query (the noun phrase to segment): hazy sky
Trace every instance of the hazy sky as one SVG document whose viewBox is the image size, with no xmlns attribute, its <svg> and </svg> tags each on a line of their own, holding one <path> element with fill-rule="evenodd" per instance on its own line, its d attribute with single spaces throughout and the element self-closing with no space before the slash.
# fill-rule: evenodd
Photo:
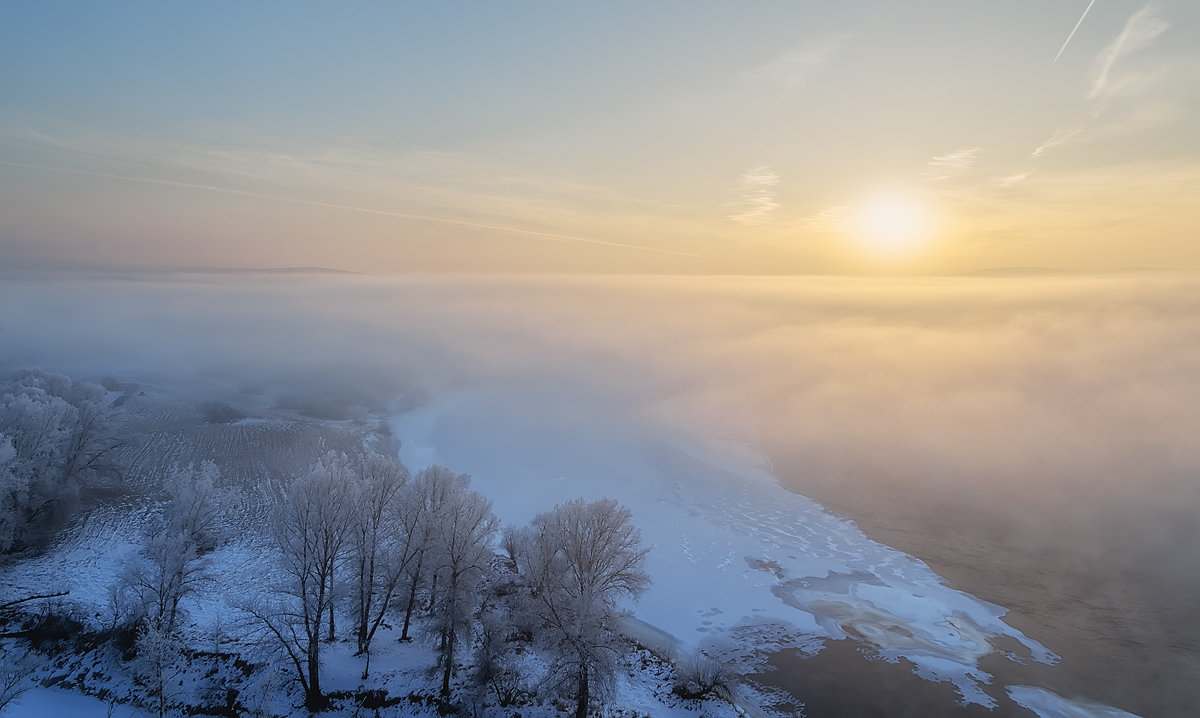
<svg viewBox="0 0 1200 718">
<path fill-rule="evenodd" d="M 1134 266 L 1200 267 L 1200 3 L 1097 0 L 1063 49 L 1089 2 L 1060 0 L 802 3 L 356 3 L 349 7 L 300 3 L 69 3 L 0 1 L 0 265 L 320 266 L 361 271 L 643 271 L 688 273 L 954 271 L 1010 266 L 1104 269 Z"/>
</svg>

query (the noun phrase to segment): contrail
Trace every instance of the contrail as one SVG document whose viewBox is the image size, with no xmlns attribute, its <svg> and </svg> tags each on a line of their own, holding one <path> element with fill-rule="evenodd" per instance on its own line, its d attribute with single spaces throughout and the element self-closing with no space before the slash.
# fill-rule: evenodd
<svg viewBox="0 0 1200 718">
<path fill-rule="evenodd" d="M 198 190 L 222 194 L 385 216 L 521 235 L 549 241 L 585 243 L 640 251 L 713 260 L 711 256 L 696 253 L 562 234 L 468 221 L 451 218 L 327 202 L 254 192 L 225 187 L 152 178 L 96 172 L 78 169 L 47 166 L 0 160 L 1 165 L 137 183 Z"/>
<path fill-rule="evenodd" d="M 1091 9 L 1095 2 L 1095 0 L 1091 0 L 1078 21 L 1064 42 L 1057 55 L 1056 55 L 1052 64 L 1056 64 L 1058 60 L 1077 31 L 1088 13 Z"/>
</svg>

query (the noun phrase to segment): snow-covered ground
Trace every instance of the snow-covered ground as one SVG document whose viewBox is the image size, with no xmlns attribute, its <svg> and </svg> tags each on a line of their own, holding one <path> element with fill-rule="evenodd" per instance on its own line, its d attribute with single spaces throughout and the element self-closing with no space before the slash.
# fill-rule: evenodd
<svg viewBox="0 0 1200 718">
<path fill-rule="evenodd" d="M 46 718 L 53 717 L 90 718 L 150 718 L 151 713 L 129 705 L 112 705 L 95 697 L 74 692 L 50 688 L 34 688 L 21 696 L 4 711 L 5 718 Z"/>
<path fill-rule="evenodd" d="M 225 541 L 205 557 L 208 577 L 201 589 L 183 600 L 185 642 L 196 654 L 182 673 L 174 698 L 190 706 L 213 705 L 228 687 L 240 692 L 240 705 L 260 715 L 285 716 L 294 713 L 302 700 L 289 664 L 263 665 L 264 649 L 246 641 L 247 617 L 239 606 L 270 591 L 281 580 L 274 550 L 260 516 L 264 507 L 250 505 L 264 493 L 246 485 L 226 517 Z M 153 490 L 89 506 L 46 550 L 8 564 L 0 574 L 0 598 L 69 592 L 44 605 L 69 612 L 91 632 L 113 626 L 114 590 L 126 565 L 143 547 L 159 498 Z M 438 684 L 432 644 L 420 636 L 412 643 L 398 643 L 396 629 L 385 625 L 375 640 L 369 680 L 361 679 L 365 658 L 353 655 L 353 641 L 330 644 L 324 649 L 323 688 L 335 698 L 330 715 L 357 715 L 354 698 L 373 690 L 395 703 L 384 708 L 382 716 L 438 716 L 436 700 Z M 30 679 L 32 688 L 4 712 L 6 716 L 126 716 L 140 718 L 148 714 L 136 706 L 148 704 L 133 676 L 134 667 L 109 645 L 102 643 L 90 648 L 57 650 Z M 740 713 L 722 700 L 684 700 L 672 694 L 673 667 L 641 648 L 628 656 L 611 697 L 609 715 L 733 718 Z M 156 406 L 161 412 L 150 442 L 170 445 L 177 454 L 188 456 L 204 447 L 213 447 L 217 458 L 230 459 L 218 449 L 239 436 L 238 427 L 193 426 L 179 417 L 188 407 L 159 396 Z M 552 718 L 560 709 L 545 696 L 504 713 L 468 685 L 471 672 L 468 656 L 462 656 L 455 697 L 492 715 L 519 714 L 528 718 Z M 298 449 L 266 430 L 257 463 L 277 461 L 279 453 L 296 454 Z M 252 676 L 230 667 L 233 658 L 213 659 L 219 653 L 236 655 L 260 666 Z M 546 669 L 530 651 L 526 658 L 531 689 Z M 343 429 L 343 433 L 359 432 L 362 442 L 375 440 L 372 423 Z M 8 638 L 0 648 L 0 662 L 24 649 Z M 274 430 L 286 437 L 297 432 L 286 419 L 273 420 Z M 306 446 L 310 460 L 318 455 Z M 280 480 L 278 471 L 267 474 Z"/>
<path fill-rule="evenodd" d="M 995 702 L 978 687 L 992 678 L 979 667 L 979 658 L 994 651 L 988 639 L 1006 635 L 1023 645 L 1033 660 L 1050 663 L 1058 659 L 1048 648 L 1002 621 L 1005 609 L 951 588 L 923 562 L 868 538 L 854 523 L 834 515 L 814 501 L 781 488 L 755 446 L 731 437 L 701 437 L 647 418 L 628 417 L 629 422 L 577 413 L 571 401 L 548 388 L 541 396 L 529 396 L 529 385 L 509 390 L 493 385 L 448 395 L 395 418 L 391 428 L 401 442 L 401 458 L 412 468 L 438 462 L 473 475 L 473 486 L 493 499 L 495 511 L 506 523 L 521 524 L 565 499 L 611 497 L 629 506 L 649 547 L 648 568 L 654 584 L 636 607 L 636 616 L 680 644 L 682 650 L 700 646 L 752 670 L 769 649 L 819 650 L 822 638 L 854 637 L 871 644 L 883 659 L 908 658 L 923 678 L 952 681 L 965 701 L 990 706 Z"/>
<path fill-rule="evenodd" d="M 321 714 L 334 718 L 367 715 L 420 718 L 440 716 L 437 695 L 441 679 L 431 641 L 397 642 L 398 630 L 384 626 L 373 643 L 370 678 L 362 679 L 365 657 L 354 655 L 355 642 L 347 639 L 324 645 L 322 652 L 322 686 L 332 705 Z M 6 717 L 23 718 L 66 716 L 82 718 L 146 718 L 154 713 L 154 702 L 134 679 L 132 666 L 110 648 L 103 646 L 87 654 L 59 655 L 37 677 L 45 685 L 34 685 L 3 712 Z M 253 673 L 243 672 L 229 654 L 230 649 L 261 658 L 265 657 L 251 646 L 222 643 L 223 657 L 218 659 L 193 637 L 194 656 L 168 682 L 169 715 L 182 715 L 180 706 L 205 706 L 207 710 L 232 711 L 240 715 L 283 716 L 302 714 L 302 696 L 285 661 L 260 663 Z M 746 715 L 726 701 L 685 699 L 673 694 L 674 667 L 642 648 L 628 651 L 619 665 L 612 694 L 608 695 L 604 715 L 665 718 L 735 718 Z M 489 688 L 472 686 L 470 662 L 462 663 L 453 684 L 454 698 L 467 715 L 518 716 L 525 718 L 558 718 L 566 704 L 543 693 L 505 710 L 497 706 Z M 529 688 L 536 688 L 547 668 L 534 651 L 526 650 L 517 656 Z"/>
<path fill-rule="evenodd" d="M 992 682 L 978 661 L 995 650 L 990 640 L 1005 635 L 1024 646 L 1012 660 L 1057 661 L 1052 651 L 1004 622 L 1005 609 L 951 588 L 923 562 L 868 538 L 856 525 L 805 497 L 782 489 L 754 442 L 732 431 L 720 436 L 701 435 L 677 415 L 624 415 L 594 401 L 580 402 L 563 386 L 493 383 L 450 391 L 412 410 L 399 411 L 389 422 L 403 461 L 414 471 L 436 462 L 473 475 L 473 486 L 493 500 L 494 509 L 506 524 L 520 525 L 565 499 L 611 497 L 629 506 L 650 550 L 647 565 L 654 584 L 634 609 L 628 630 L 644 644 L 668 648 L 683 656 L 698 647 L 744 672 L 762 671 L 767 654 L 776 650 L 819 652 L 824 639 L 856 638 L 886 660 L 906 658 L 924 679 L 953 682 L 965 703 L 995 704 L 980 686 Z M 11 568 L 0 577 L 0 587 L 7 596 L 71 589 L 68 601 L 84 609 L 80 617 L 99 628 L 109 620 L 109 592 L 124 562 L 138 550 L 150 506 L 126 503 L 96 508 L 64 534 L 51 551 Z M 238 622 L 238 604 L 273 583 L 273 553 L 260 529 L 232 527 L 232 539 L 209 556 L 213 588 L 185 600 L 191 642 L 216 644 Z M 360 661 L 339 645 L 329 654 L 328 689 L 350 691 L 379 686 L 415 686 L 427 681 L 428 648 L 398 647 L 384 640 L 373 661 L 376 677 L 366 684 L 359 680 Z M 673 704 L 668 679 L 632 674 L 621 677 L 615 707 L 648 715 L 721 715 L 731 706 Z M 1032 686 L 1007 686 L 1009 698 L 1040 716 L 1128 715 L 1100 705 L 1075 701 Z M 61 691 L 41 689 L 26 696 L 20 710 L 65 698 Z M 71 708 L 72 714 L 89 715 L 109 708 L 104 702 Z"/>
</svg>

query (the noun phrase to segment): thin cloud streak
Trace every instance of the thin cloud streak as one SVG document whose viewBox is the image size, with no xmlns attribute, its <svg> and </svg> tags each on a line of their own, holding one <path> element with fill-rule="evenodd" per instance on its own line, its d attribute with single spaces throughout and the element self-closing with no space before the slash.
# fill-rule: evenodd
<svg viewBox="0 0 1200 718">
<path fill-rule="evenodd" d="M 652 247 L 592 238 L 462 220 L 452 218 L 328 202 L 255 192 L 211 185 L 170 180 L 105 173 L 0 160 L 0 164 L 16 167 L 144 184 L 197 190 L 242 197 L 274 201 L 367 214 L 405 219 L 520 235 L 550 241 L 582 243 L 648 252 L 704 259 L 713 259 L 708 255 L 669 249 Z"/>
<path fill-rule="evenodd" d="M 1147 128 L 1145 121 L 1119 122 L 1098 130 L 1095 126 L 1100 117 L 1106 114 L 1118 100 L 1142 92 L 1160 79 L 1161 71 L 1115 75 L 1115 71 L 1128 56 L 1151 45 L 1159 36 L 1172 26 L 1161 17 L 1154 3 L 1149 3 L 1130 16 L 1117 38 L 1098 54 L 1093 62 L 1093 78 L 1086 96 L 1091 104 L 1085 117 L 1074 124 L 1057 130 L 1030 154 L 1035 158 L 1042 156 L 1049 150 L 1069 143 L 1087 141 L 1101 136 L 1122 133 Z"/>
<path fill-rule="evenodd" d="M 756 225 L 765 222 L 779 206 L 776 189 L 779 183 L 779 176 L 773 168 L 768 166 L 761 166 L 749 170 L 740 177 L 739 184 L 743 197 L 739 205 L 744 210 L 729 216 L 729 219 L 744 225 Z"/>
<path fill-rule="evenodd" d="M 1006 188 L 1011 187 L 1024 181 L 1030 177 L 1033 173 L 1029 171 L 1012 174 L 1002 178 L 997 183 L 997 185 L 1002 188 Z"/>
<path fill-rule="evenodd" d="M 1091 0 L 1081 16 L 1071 31 L 1053 60 L 1052 64 L 1056 64 L 1062 55 L 1068 45 L 1076 33 L 1095 3 L 1095 0 Z"/>
<path fill-rule="evenodd" d="M 1111 79 L 1112 70 L 1121 59 L 1147 46 L 1170 27 L 1169 23 L 1159 16 L 1152 2 L 1134 13 L 1126 23 L 1119 37 L 1098 56 L 1096 77 L 1088 96 L 1093 100 L 1111 96 L 1114 90 L 1119 90 L 1121 85 L 1113 86 Z"/>
<path fill-rule="evenodd" d="M 789 91 L 796 90 L 829 61 L 849 40 L 849 34 L 835 34 L 805 43 L 781 54 L 772 60 L 750 71 L 751 78 L 762 78 Z"/>
<path fill-rule="evenodd" d="M 936 181 L 946 180 L 966 172 L 974 165 L 982 151 L 982 147 L 970 147 L 934 157 L 926 162 L 923 176 Z"/>
</svg>

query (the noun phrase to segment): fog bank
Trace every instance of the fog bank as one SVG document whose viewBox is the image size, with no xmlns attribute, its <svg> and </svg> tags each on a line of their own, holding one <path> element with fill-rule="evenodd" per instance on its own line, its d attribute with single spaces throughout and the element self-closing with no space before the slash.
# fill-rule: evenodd
<svg viewBox="0 0 1200 718">
<path fill-rule="evenodd" d="M 1131 539 L 1151 551 L 1174 544 L 1195 507 L 1200 430 L 1200 284 L 1192 275 L 942 279 L 714 278 L 581 278 L 377 277 L 169 275 L 136 279 L 9 279 L 1 282 L 0 369 L 37 366 L 84 376 L 155 377 L 210 392 L 218 380 L 231 392 L 259 390 L 282 404 L 380 407 L 399 392 L 435 394 L 468 383 L 527 385 L 531 402 L 513 411 L 557 411 L 609 421 L 639 416 L 682 426 L 692 432 L 765 442 L 795 459 L 811 478 L 896 490 L 999 497 L 1018 515 L 1056 497 L 1060 525 L 1071 525 L 1078 512 L 1111 511 L 1119 524 L 1129 503 L 1151 510 L 1164 522 L 1139 522 Z"/>
</svg>

